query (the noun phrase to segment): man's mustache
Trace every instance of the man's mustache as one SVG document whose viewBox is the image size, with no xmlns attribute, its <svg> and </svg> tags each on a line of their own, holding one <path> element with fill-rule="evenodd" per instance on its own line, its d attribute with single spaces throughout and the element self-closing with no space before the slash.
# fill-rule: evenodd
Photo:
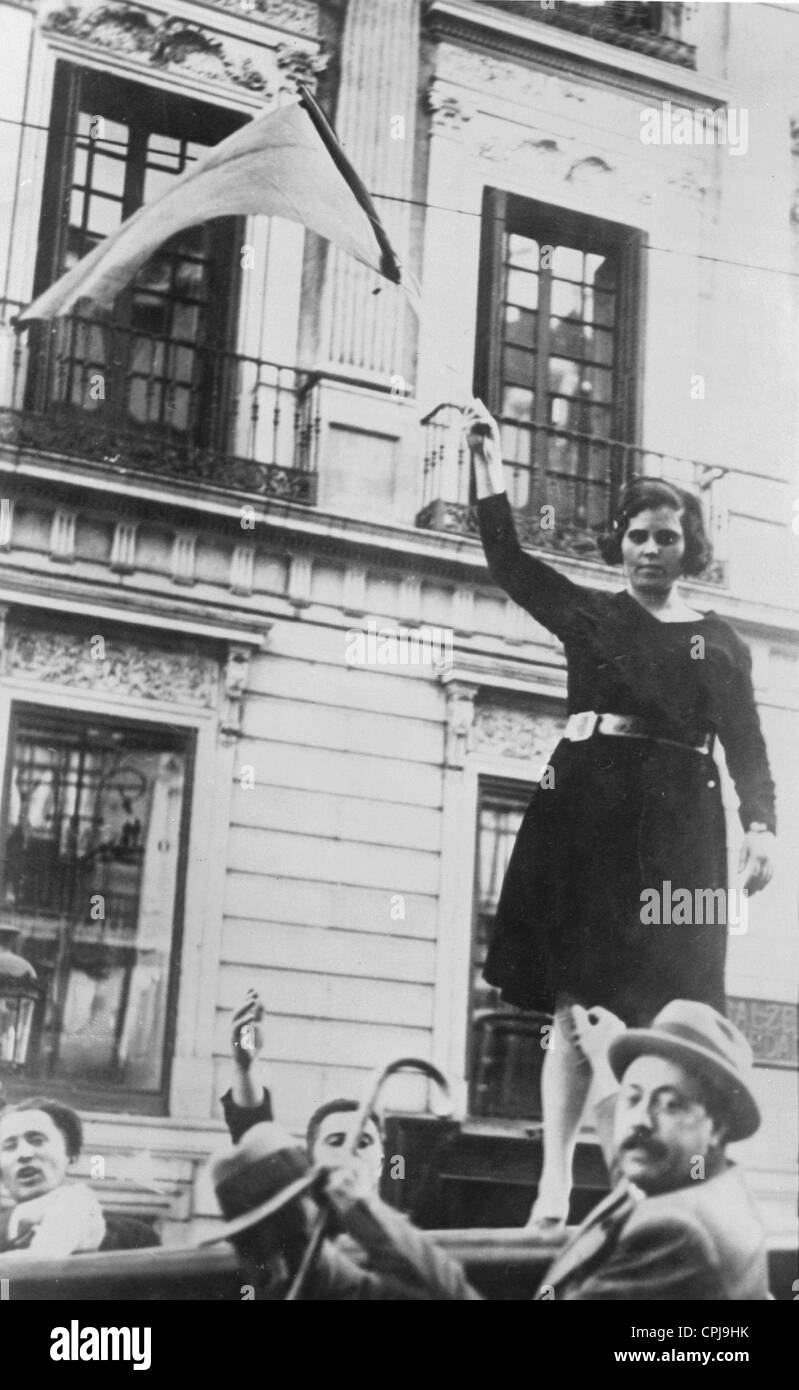
<svg viewBox="0 0 799 1390">
<path fill-rule="evenodd" d="M 633 1149 L 641 1149 L 654 1158 L 662 1157 L 665 1151 L 663 1145 L 651 1136 L 642 1132 L 633 1132 L 620 1144 L 620 1151 L 624 1152 Z"/>
</svg>

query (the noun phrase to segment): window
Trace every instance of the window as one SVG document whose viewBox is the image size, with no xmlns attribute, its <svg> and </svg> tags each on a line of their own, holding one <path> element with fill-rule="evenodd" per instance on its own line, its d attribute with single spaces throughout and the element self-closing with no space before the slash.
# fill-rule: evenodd
<svg viewBox="0 0 799 1390">
<path fill-rule="evenodd" d="M 160 1109 L 165 1083 L 165 1057 L 170 1045 L 170 1004 L 176 972 L 191 753 L 187 739 L 148 725 L 125 724 L 14 707 L 5 788 L 0 899 L 0 943 L 22 954 L 36 969 L 42 993 L 35 1020 L 25 1084 L 69 1094 L 82 1104 L 109 1105 L 123 1092 L 143 1109 Z"/>
<path fill-rule="evenodd" d="M 493 190 L 486 190 L 484 213 L 475 389 L 501 421 L 510 500 L 515 508 L 538 515 L 542 504 L 553 504 L 559 529 L 603 530 L 607 524 L 609 510 L 628 467 L 624 444 L 634 444 L 637 434 L 641 234 L 614 224 L 580 216 Z"/>
<path fill-rule="evenodd" d="M 80 312 L 57 322 L 53 332 L 39 330 L 34 342 L 37 357 L 27 409 L 61 409 L 101 415 L 105 427 L 165 434 L 178 446 L 213 444 L 210 405 L 219 405 L 225 382 L 221 354 L 227 346 L 236 300 L 235 252 L 241 240 L 236 219 L 226 218 L 181 231 L 156 252 L 118 299 L 110 316 Z M 161 194 L 204 150 L 235 130 L 241 119 L 220 110 L 62 63 L 56 73 L 36 289 L 37 294 L 111 233 L 140 206 Z M 49 215 L 52 208 L 63 210 L 60 219 Z"/>
<path fill-rule="evenodd" d="M 502 1004 L 498 991 L 487 985 L 482 976 L 492 924 L 507 866 L 533 786 L 481 780 L 479 786 L 469 1045 L 470 1112 L 476 1116 L 506 1118 L 535 1118 L 540 1114 L 539 1085 L 543 1057 L 541 1025 L 547 1021 L 542 1015 L 522 1013 Z"/>
</svg>

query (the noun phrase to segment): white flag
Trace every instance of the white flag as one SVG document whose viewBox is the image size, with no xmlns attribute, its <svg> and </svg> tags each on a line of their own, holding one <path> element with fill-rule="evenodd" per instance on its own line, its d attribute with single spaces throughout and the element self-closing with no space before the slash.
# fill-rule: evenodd
<svg viewBox="0 0 799 1390">
<path fill-rule="evenodd" d="M 218 217 L 247 214 L 278 216 L 301 224 L 331 241 L 371 269 L 403 287 L 413 305 L 416 295 L 413 278 L 402 275 L 397 259 L 368 196 L 321 111 L 306 91 L 300 102 L 260 115 L 211 149 L 157 199 L 141 208 L 43 293 L 17 317 L 17 324 L 68 314 L 83 299 L 108 308 L 155 250 L 180 230 Z"/>
</svg>

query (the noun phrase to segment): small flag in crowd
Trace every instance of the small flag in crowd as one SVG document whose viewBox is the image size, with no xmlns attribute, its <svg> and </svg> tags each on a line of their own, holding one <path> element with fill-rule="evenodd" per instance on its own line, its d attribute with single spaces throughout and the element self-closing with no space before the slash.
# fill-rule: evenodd
<svg viewBox="0 0 799 1390">
<path fill-rule="evenodd" d="M 163 195 L 141 208 L 35 300 L 16 320 L 17 325 L 67 314 L 84 298 L 107 309 L 156 249 L 178 231 L 216 217 L 247 214 L 279 216 L 304 225 L 405 290 L 414 308 L 417 295 L 412 276 L 405 275 L 364 185 L 347 158 L 323 112 L 306 89 L 300 87 L 301 101 L 258 116 L 208 151 L 188 172 L 175 180 Z"/>
</svg>

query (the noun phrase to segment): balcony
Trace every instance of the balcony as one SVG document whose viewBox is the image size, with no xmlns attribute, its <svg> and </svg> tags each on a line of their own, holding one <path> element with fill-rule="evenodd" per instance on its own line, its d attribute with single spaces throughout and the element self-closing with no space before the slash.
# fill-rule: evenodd
<svg viewBox="0 0 799 1390">
<path fill-rule="evenodd" d="M 577 34 L 694 70 L 696 63 L 696 47 L 686 42 L 684 36 L 686 24 L 685 5 L 678 3 L 636 3 L 631 0 L 610 0 L 597 4 L 570 3 L 566 0 L 557 0 L 549 9 L 536 0 L 524 0 L 509 7 L 506 0 L 485 0 L 490 7 L 512 12 L 515 17 L 523 16 L 561 28 Z"/>
<path fill-rule="evenodd" d="M 522 544 L 573 558 L 600 560 L 599 538 L 609 530 L 622 488 L 634 476 L 662 477 L 698 495 L 715 557 L 698 581 L 721 586 L 726 583 L 727 534 L 726 469 L 580 432 L 500 417 L 507 491 Z M 452 404 L 441 404 L 422 420 L 425 434 L 422 503 L 415 524 L 422 528 L 464 535 L 478 535 L 477 517 L 471 490 L 471 470 L 463 433 L 461 408 Z"/>
<path fill-rule="evenodd" d="M 308 505 L 315 504 L 319 438 L 318 379 L 293 367 L 111 322 L 106 318 L 73 315 L 32 327 L 13 344 L 9 386 L 0 405 L 0 445 L 94 462 L 124 473 L 168 477 L 193 488 L 201 484 Z M 9 321 L 22 306 L 5 304 Z"/>
</svg>

